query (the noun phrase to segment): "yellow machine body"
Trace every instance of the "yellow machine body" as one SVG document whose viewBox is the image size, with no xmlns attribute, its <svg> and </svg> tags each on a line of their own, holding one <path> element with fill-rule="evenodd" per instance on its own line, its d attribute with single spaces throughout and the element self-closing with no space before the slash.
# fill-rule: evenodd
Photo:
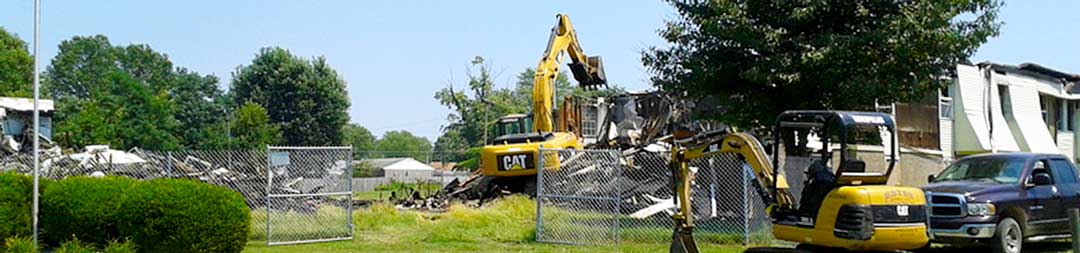
<svg viewBox="0 0 1080 253">
<path fill-rule="evenodd" d="M 537 171 L 536 165 L 540 154 L 539 153 L 541 146 L 545 149 L 581 149 L 582 146 L 577 137 L 571 133 L 561 132 L 554 132 L 550 138 L 545 141 L 517 143 L 499 143 L 484 146 L 481 154 L 482 174 L 486 176 L 501 177 L 527 176 L 536 175 Z M 557 165 L 559 161 L 549 156 L 544 159 L 545 166 Z"/>
<path fill-rule="evenodd" d="M 830 192 L 823 202 L 817 216 L 817 221 L 814 227 L 806 227 L 773 223 L 773 234 L 775 238 L 782 240 L 828 247 L 840 248 L 857 251 L 882 251 L 918 249 L 926 245 L 929 241 L 927 236 L 925 223 L 914 223 L 903 226 L 873 227 L 871 238 L 864 240 L 859 240 L 839 238 L 835 234 L 835 224 L 841 208 L 846 205 L 869 206 L 918 206 L 925 205 L 925 199 L 922 191 L 917 188 L 879 185 L 869 185 L 865 186 L 842 186 Z"/>
</svg>

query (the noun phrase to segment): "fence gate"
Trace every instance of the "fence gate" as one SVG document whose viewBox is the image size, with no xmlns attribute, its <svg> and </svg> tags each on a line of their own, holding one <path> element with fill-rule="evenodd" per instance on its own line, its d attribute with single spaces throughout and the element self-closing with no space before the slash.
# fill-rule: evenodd
<svg viewBox="0 0 1080 253">
<path fill-rule="evenodd" d="M 353 239 L 352 200 L 352 185 L 350 165 L 352 158 L 352 147 L 271 147 L 267 150 L 267 167 L 270 173 L 267 173 L 266 198 L 266 239 L 268 245 L 291 244 Z"/>
</svg>

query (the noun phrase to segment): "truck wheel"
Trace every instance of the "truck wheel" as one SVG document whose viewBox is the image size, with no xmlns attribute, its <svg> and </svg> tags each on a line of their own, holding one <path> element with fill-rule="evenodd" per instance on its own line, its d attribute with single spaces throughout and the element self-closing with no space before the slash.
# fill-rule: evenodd
<svg viewBox="0 0 1080 253">
<path fill-rule="evenodd" d="M 1005 218 L 997 224 L 995 234 L 991 241 L 991 248 L 993 253 L 1020 253 L 1023 240 L 1023 231 L 1015 220 L 1011 218 Z"/>
</svg>

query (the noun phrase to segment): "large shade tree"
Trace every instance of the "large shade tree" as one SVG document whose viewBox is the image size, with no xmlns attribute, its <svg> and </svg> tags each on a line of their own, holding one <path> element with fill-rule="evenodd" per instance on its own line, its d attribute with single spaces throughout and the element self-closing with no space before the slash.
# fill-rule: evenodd
<svg viewBox="0 0 1080 253">
<path fill-rule="evenodd" d="M 341 145 L 343 141 L 343 130 L 349 119 L 347 112 L 349 105 L 345 81 L 327 63 L 325 58 L 319 57 L 309 60 L 297 56 L 282 48 L 262 48 L 249 65 L 240 67 L 234 72 L 231 87 L 232 104 L 237 105 L 252 102 L 260 105 L 266 109 L 272 122 L 280 127 L 282 136 L 280 144 L 306 146 Z"/>
<path fill-rule="evenodd" d="M 93 144 L 105 144 L 124 149 L 134 147 L 163 150 L 186 148 L 220 148 L 226 133 L 220 129 L 225 120 L 223 92 L 217 87 L 217 78 L 209 75 L 204 76 L 173 65 L 166 55 L 155 51 L 147 45 L 114 46 L 104 35 L 78 36 L 60 43 L 58 54 L 52 59 L 43 76 L 43 84 L 58 104 L 54 121 L 54 138 L 65 148 L 77 148 Z"/>
<path fill-rule="evenodd" d="M 919 99 L 942 85 L 941 79 L 950 75 L 956 64 L 965 62 L 972 53 L 989 38 L 997 35 L 1000 24 L 996 19 L 1000 4 L 995 0 L 969 0 L 947 1 L 923 0 L 810 0 L 797 1 L 719 0 L 713 1 L 669 0 L 679 16 L 659 31 L 670 46 L 647 49 L 643 56 L 644 64 L 655 74 L 651 82 L 664 90 L 710 100 L 721 108 L 712 118 L 737 126 L 750 127 L 769 125 L 781 111 L 792 109 L 841 109 L 870 110 L 874 104 Z"/>
<path fill-rule="evenodd" d="M 15 34 L 7 32 L 4 28 L 0 27 L 0 96 L 28 97 L 32 96 L 33 60 L 27 49 L 27 43 L 19 38 Z"/>
</svg>

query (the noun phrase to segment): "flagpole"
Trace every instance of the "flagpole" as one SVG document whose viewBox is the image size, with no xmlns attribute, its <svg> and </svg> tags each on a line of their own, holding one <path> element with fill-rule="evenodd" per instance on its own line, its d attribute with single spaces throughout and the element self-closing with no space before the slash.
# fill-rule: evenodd
<svg viewBox="0 0 1080 253">
<path fill-rule="evenodd" d="M 33 184 L 32 225 L 33 241 L 34 245 L 39 245 L 39 190 L 40 165 L 39 156 L 39 132 L 40 128 L 39 113 L 40 85 L 39 63 L 41 56 L 39 52 L 40 37 L 39 33 L 40 19 L 40 0 L 34 0 L 34 30 L 33 59 L 34 65 L 33 88 L 33 156 Z"/>
</svg>

